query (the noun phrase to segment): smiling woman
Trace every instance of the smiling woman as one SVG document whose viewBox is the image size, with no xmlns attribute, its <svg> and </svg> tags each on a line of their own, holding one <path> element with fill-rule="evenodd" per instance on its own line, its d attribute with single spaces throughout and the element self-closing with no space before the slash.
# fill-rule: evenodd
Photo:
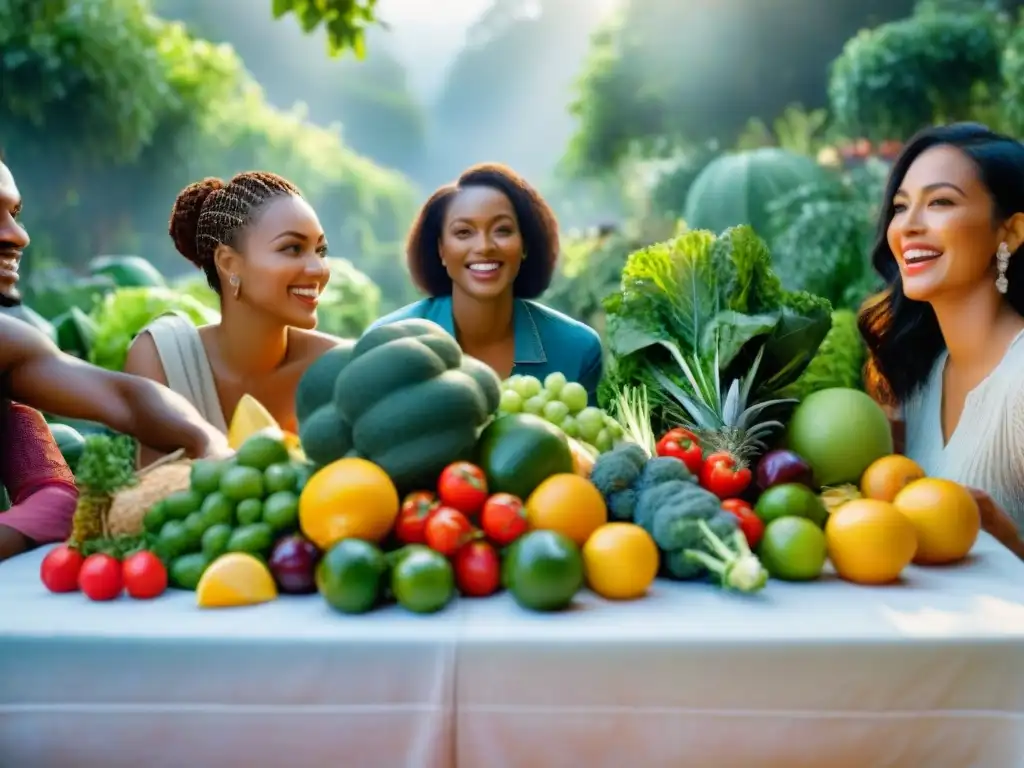
<svg viewBox="0 0 1024 768">
<path fill-rule="evenodd" d="M 315 213 L 293 184 L 271 173 L 248 171 L 226 182 L 209 178 L 186 187 L 175 202 L 170 219 L 170 235 L 180 253 L 205 272 L 209 284 L 221 297 L 221 322 L 196 329 L 188 319 L 174 315 L 162 316 L 140 333 L 128 353 L 125 371 L 162 382 L 189 399 L 209 422 L 224 432 L 240 398 L 246 393 L 260 401 L 286 430 L 296 430 L 295 391 L 299 378 L 318 356 L 338 343 L 337 339 L 315 332 L 318 297 L 329 280 L 326 237 Z M 140 463 L 147 464 L 158 456 L 144 451 Z"/>
<path fill-rule="evenodd" d="M 1024 145 L 976 124 L 960 124 L 925 130 L 910 140 L 893 166 L 886 190 L 873 260 L 875 268 L 888 281 L 889 289 L 861 312 L 860 325 L 871 354 L 868 379 L 872 389 L 901 411 L 906 425 L 906 453 L 931 476 L 944 477 L 975 489 L 986 528 L 1023 557 L 1024 549 L 1016 527 L 1024 522 L 1024 241 Z"/>
<path fill-rule="evenodd" d="M 596 403 L 596 389 L 602 373 L 602 347 L 597 333 L 587 326 L 535 301 L 549 286 L 559 254 L 558 225 L 550 208 L 537 192 L 511 169 L 500 165 L 478 165 L 464 172 L 456 182 L 439 188 L 425 203 L 407 239 L 407 260 L 412 279 L 428 297 L 378 320 L 375 326 L 411 318 L 424 318 L 437 323 L 456 338 L 465 353 L 488 364 L 503 379 L 515 373 L 543 378 L 556 371 L 586 387 L 592 405 Z"/>
</svg>

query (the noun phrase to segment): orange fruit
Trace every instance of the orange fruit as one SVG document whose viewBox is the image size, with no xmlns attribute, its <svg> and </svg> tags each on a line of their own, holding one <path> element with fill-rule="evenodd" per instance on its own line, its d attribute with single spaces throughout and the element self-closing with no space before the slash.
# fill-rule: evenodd
<svg viewBox="0 0 1024 768">
<path fill-rule="evenodd" d="M 643 596 L 655 578 L 659 567 L 659 555 L 657 547 L 651 536 L 641 527 L 631 523 L 614 522 L 601 525 L 588 538 L 582 550 L 587 585 L 597 594 L 607 599 L 622 600 L 636 599 Z"/>
<path fill-rule="evenodd" d="M 897 494 L 893 503 L 896 508 L 909 519 L 916 531 L 918 546 L 914 562 L 923 565 L 932 565 L 952 563 L 964 558 L 973 546 L 981 528 L 980 510 L 971 493 L 958 483 L 938 478 L 927 478 L 913 481 Z"/>
<path fill-rule="evenodd" d="M 863 497 L 885 501 L 892 502 L 898 493 L 909 483 L 926 476 L 924 470 L 916 463 L 905 456 L 894 454 L 875 460 L 864 472 L 861 478 L 861 493 Z"/>
<path fill-rule="evenodd" d="M 829 557 L 840 578 L 859 584 L 884 584 L 896 580 L 915 555 L 917 542 L 915 530 L 909 519 L 888 502 L 872 499 L 858 499 L 846 503 L 831 514 L 826 524 L 825 531 Z"/>
<path fill-rule="evenodd" d="M 368 460 L 357 458 L 343 458 L 325 466 L 310 477 L 300 496 L 299 505 L 299 522 L 302 532 L 323 551 L 344 538 L 357 538 L 377 544 L 386 537 L 395 523 L 400 503 L 396 487 L 384 470 Z"/>
<path fill-rule="evenodd" d="M 540 484 L 527 499 L 526 506 L 527 518 L 532 528 L 560 532 L 579 546 L 583 546 L 592 533 L 607 522 L 607 508 L 602 495 L 588 479 L 572 473 L 559 473 L 549 477 Z"/>
<path fill-rule="evenodd" d="M 231 607 L 269 602 L 277 597 L 276 585 L 267 567 L 255 557 L 249 554 L 236 552 L 223 555 L 210 564 L 201 577 L 196 588 L 197 605 L 201 607 Z"/>
</svg>

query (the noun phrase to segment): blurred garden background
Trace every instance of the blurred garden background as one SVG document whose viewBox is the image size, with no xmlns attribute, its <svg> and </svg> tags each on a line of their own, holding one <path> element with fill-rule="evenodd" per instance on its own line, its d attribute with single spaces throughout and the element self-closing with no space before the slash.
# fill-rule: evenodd
<svg viewBox="0 0 1024 768">
<path fill-rule="evenodd" d="M 217 302 L 201 278 L 173 249 L 166 227 L 171 204 L 181 187 L 201 177 L 255 169 L 273 170 L 298 183 L 316 208 L 332 243 L 334 277 L 321 308 L 321 329 L 350 337 L 380 314 L 416 298 L 405 274 L 402 240 L 418 205 L 432 189 L 479 160 L 508 162 L 541 189 L 559 214 L 565 241 L 559 273 L 544 301 L 602 329 L 602 298 L 615 291 L 628 254 L 686 226 L 717 230 L 747 222 L 769 243 L 776 269 L 788 287 L 826 296 L 837 310 L 854 308 L 877 286 L 866 259 L 887 164 L 912 132 L 929 123 L 975 118 L 1019 137 L 1024 131 L 1024 1 L 990 0 L 357 0 L 0 0 L 0 142 L 25 198 L 24 221 L 34 240 L 23 264 L 25 307 L 15 311 L 53 336 L 64 349 L 110 368 L 119 368 L 132 336 L 162 310 L 180 308 L 200 323 L 215 315 Z"/>
</svg>

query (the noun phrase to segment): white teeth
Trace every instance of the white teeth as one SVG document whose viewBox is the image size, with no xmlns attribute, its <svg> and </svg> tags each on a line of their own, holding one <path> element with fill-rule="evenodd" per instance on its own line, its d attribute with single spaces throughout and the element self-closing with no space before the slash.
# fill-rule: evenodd
<svg viewBox="0 0 1024 768">
<path fill-rule="evenodd" d="M 291 293 L 301 296 L 316 298 L 319 296 L 319 290 L 315 288 L 290 288 Z"/>
<path fill-rule="evenodd" d="M 941 256 L 941 252 L 932 250 L 916 249 L 912 249 L 904 252 L 903 256 L 906 263 L 913 263 L 925 261 Z"/>
<path fill-rule="evenodd" d="M 501 264 L 496 262 L 488 262 L 484 263 L 475 263 L 468 266 L 471 271 L 486 272 L 490 272 L 495 271 L 500 268 Z"/>
</svg>

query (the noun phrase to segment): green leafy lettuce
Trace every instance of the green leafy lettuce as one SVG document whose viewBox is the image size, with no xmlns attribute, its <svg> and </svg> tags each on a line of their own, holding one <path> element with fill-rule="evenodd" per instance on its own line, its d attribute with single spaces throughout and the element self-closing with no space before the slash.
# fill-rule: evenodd
<svg viewBox="0 0 1024 768">
<path fill-rule="evenodd" d="M 663 343 L 674 344 L 687 360 L 697 360 L 707 370 L 717 365 L 719 377 L 725 386 L 749 373 L 759 352 L 762 356 L 751 391 L 754 402 L 769 398 L 798 379 L 816 353 L 831 326 L 831 305 L 827 300 L 807 293 L 785 291 L 773 270 L 768 248 L 748 225 L 728 229 L 719 236 L 705 230 L 692 230 L 629 255 L 622 275 L 621 290 L 606 299 L 607 337 L 612 359 L 602 392 L 602 402 L 608 402 L 621 387 L 645 385 L 653 397 L 652 415 L 659 430 L 672 420 L 665 407 L 672 401 L 659 387 L 651 369 L 655 368 L 687 391 L 693 390 Z"/>
</svg>

